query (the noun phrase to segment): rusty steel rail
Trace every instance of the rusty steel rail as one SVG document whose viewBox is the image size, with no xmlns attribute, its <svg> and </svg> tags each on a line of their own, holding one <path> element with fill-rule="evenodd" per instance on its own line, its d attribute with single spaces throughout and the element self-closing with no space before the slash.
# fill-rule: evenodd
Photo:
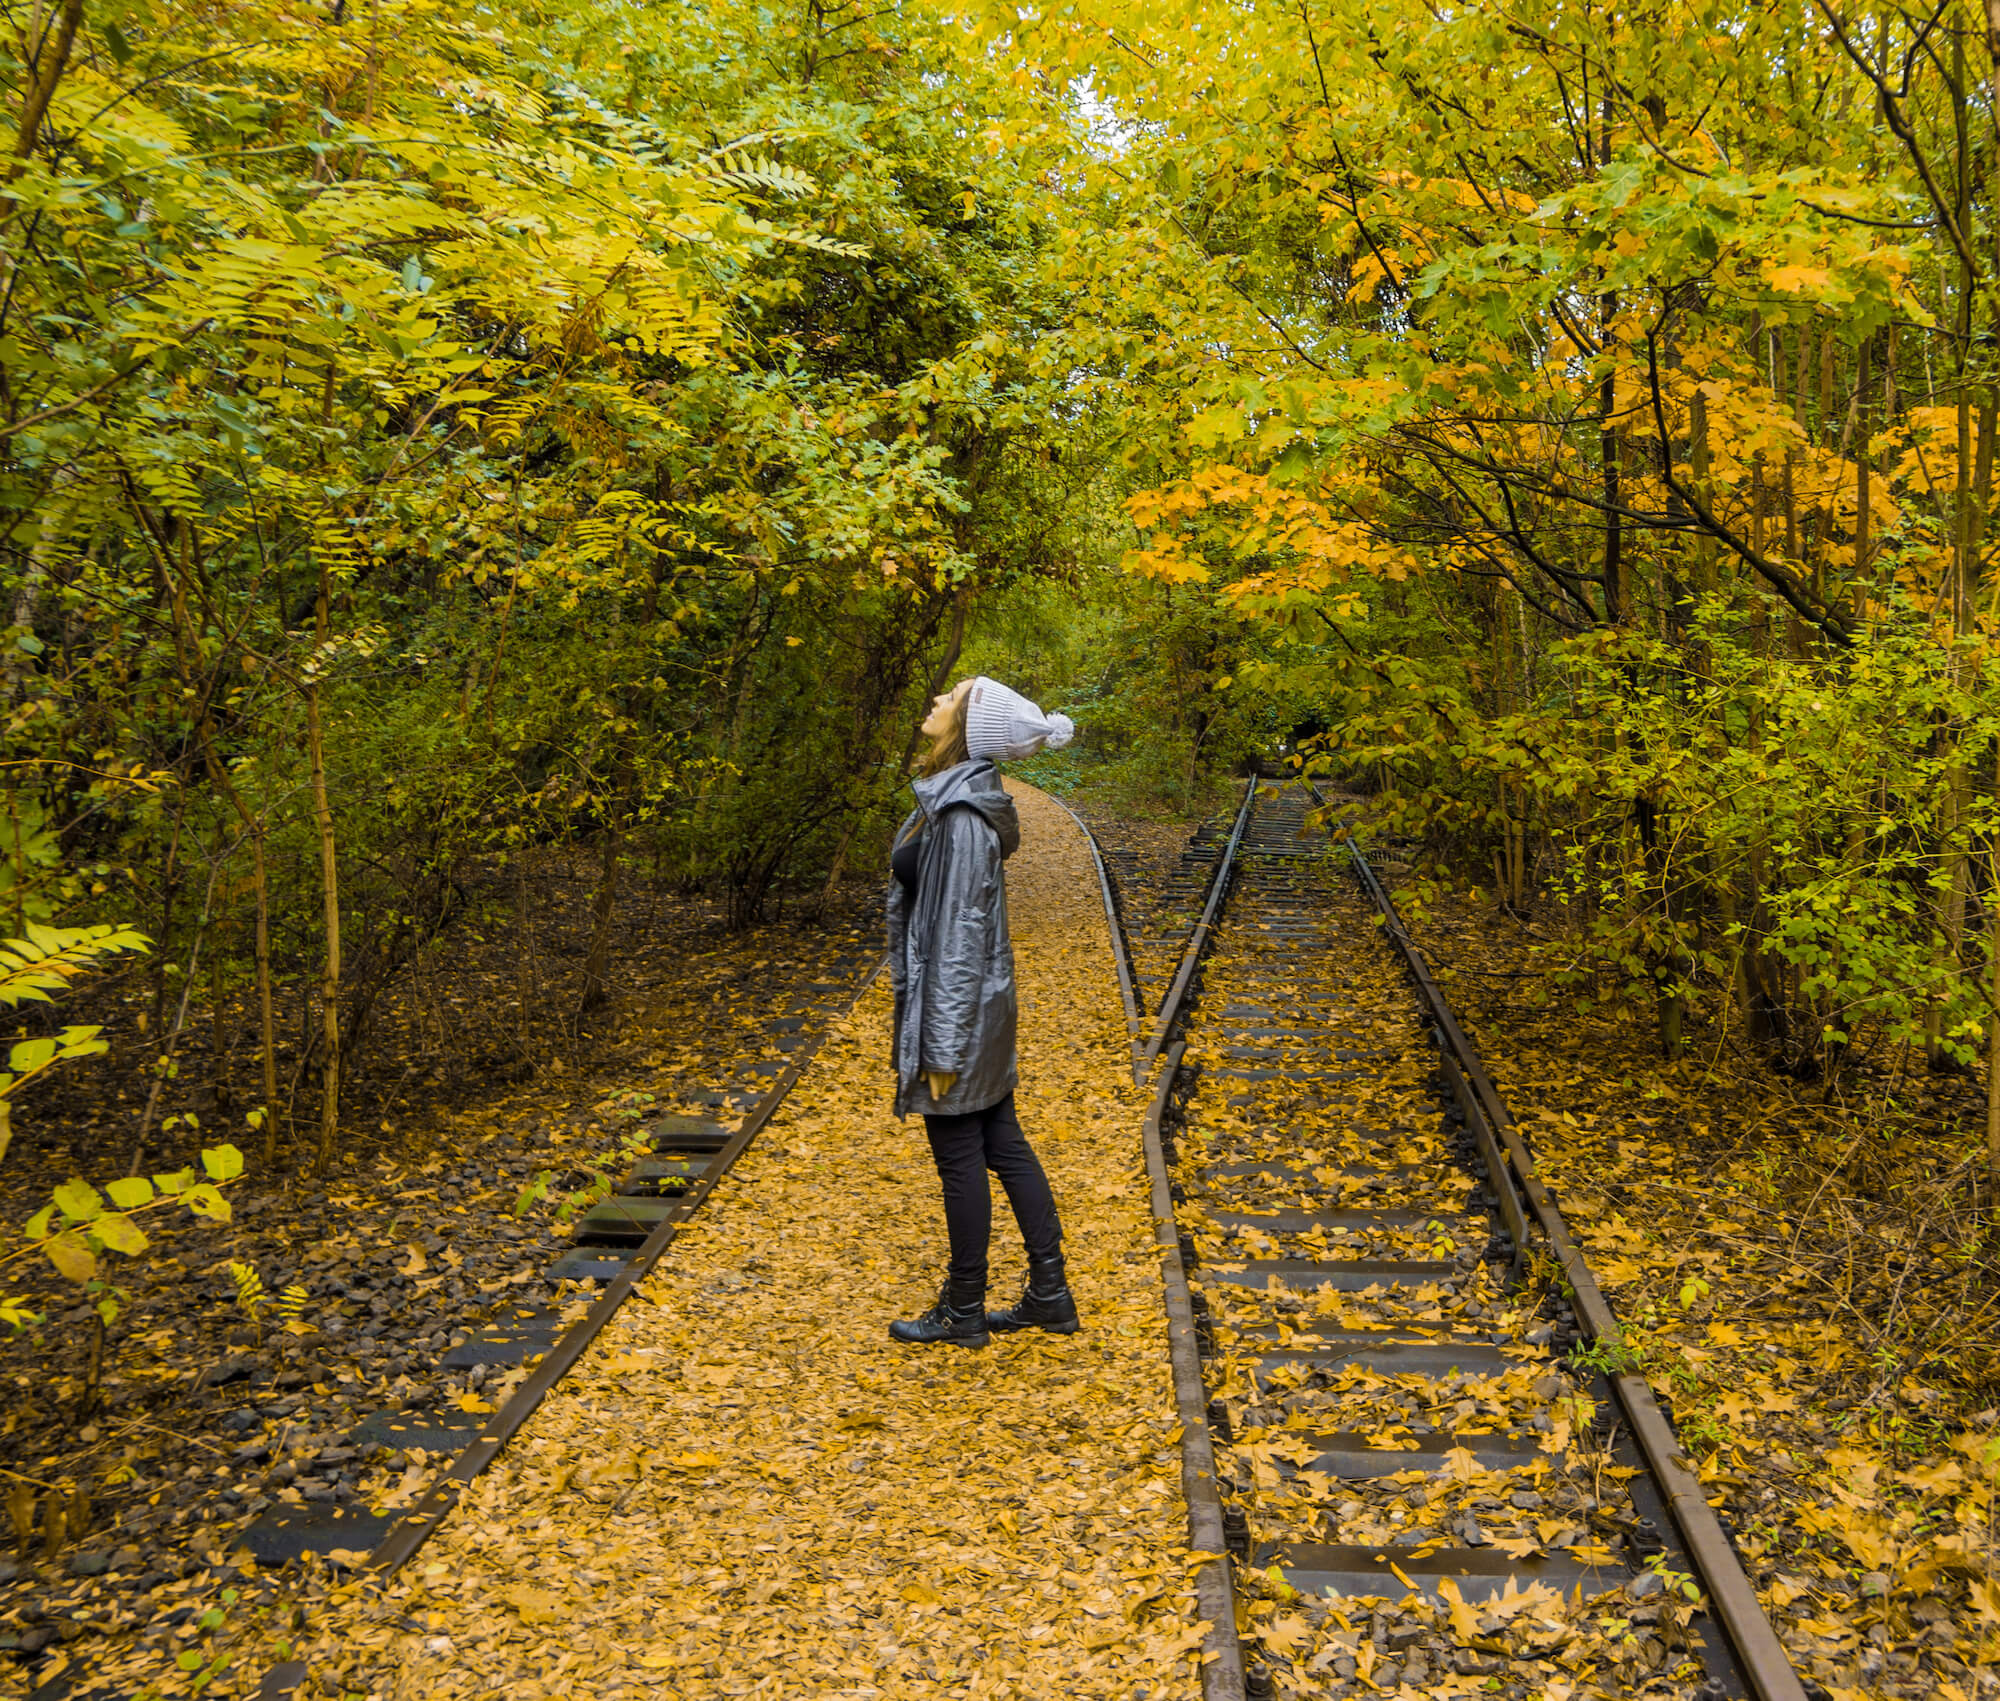
<svg viewBox="0 0 2000 1701">
<path fill-rule="evenodd" d="M 1570 1290 L 1578 1323 L 1590 1339 L 1614 1348 L 1623 1345 L 1622 1328 L 1544 1182 L 1504 1101 L 1360 845 L 1350 838 L 1346 847 L 1361 884 L 1383 917 L 1385 929 L 1411 976 L 1445 1065 L 1444 1073 L 1483 1152 L 1505 1220 L 1514 1234 L 1518 1267 L 1531 1217 Z M 1806 1690 L 1644 1376 L 1625 1371 L 1607 1378 L 1671 1516 L 1745 1682 L 1756 1701 L 1807 1701 Z"/>
<path fill-rule="evenodd" d="M 1138 1008 L 1136 986 L 1114 888 L 1094 834 L 1085 822 L 1060 798 L 1053 798 L 1076 823 L 1090 848 L 1109 927 L 1122 1001 L 1126 1012 L 1128 1035 L 1131 1041 L 1133 1066 L 1136 1074 L 1142 1049 L 1144 1024 Z"/>
<path fill-rule="evenodd" d="M 1171 1369 L 1181 1434 L 1183 1493 L 1188 1507 L 1190 1550 L 1207 1555 L 1194 1570 L 1197 1610 L 1207 1622 L 1201 1676 L 1203 1701 L 1246 1701 L 1246 1676 L 1241 1645 L 1236 1631 L 1232 1563 L 1228 1553 L 1191 1296 L 1181 1254 L 1161 1129 L 1184 1045 L 1173 1045 L 1142 1123 L 1141 1136 L 1150 1189 L 1150 1210 L 1159 1247 Z M 1133 1041 L 1135 1081 L 1141 1079 L 1138 1014 L 1128 946 L 1099 847 L 1088 825 L 1069 811 L 1091 846 Z M 1231 855 L 1239 840 L 1246 809 L 1229 844 Z"/>
<path fill-rule="evenodd" d="M 1178 969 L 1158 1012 L 1153 1018 L 1151 1031 L 1134 1065 L 1134 1082 L 1142 1084 L 1158 1058 L 1190 987 L 1196 969 L 1210 939 L 1212 927 L 1228 889 L 1243 834 L 1258 795 L 1261 777 L 1254 773 L 1247 779 L 1244 799 L 1220 857 L 1204 909 L 1187 942 Z"/>
<path fill-rule="evenodd" d="M 1180 1247 L 1161 1128 L 1185 1043 L 1177 1041 L 1168 1054 L 1142 1127 L 1142 1133 L 1168 1319 L 1168 1340 L 1176 1405 L 1182 1432 L 1182 1487 L 1188 1508 L 1191 1551 L 1204 1555 L 1193 1573 L 1198 1611 L 1207 1622 L 1201 1670 L 1202 1701 L 1244 1701 L 1246 1690 L 1244 1659 L 1236 1627 L 1232 1562 L 1228 1550 L 1194 1314 Z"/>
<path fill-rule="evenodd" d="M 421 1499 L 387 1534 L 368 1558 L 367 1569 L 385 1578 L 410 1561 L 458 1503 L 468 1486 L 487 1470 L 559 1381 L 576 1363 L 710 1195 L 776 1113 L 832 1031 L 848 1018 L 886 965 L 886 959 L 867 974 L 844 1009 L 834 1015 L 802 1049 L 787 1070 L 751 1110 L 675 1212 L 655 1227 L 625 1269 L 611 1280 L 588 1311 L 560 1337 L 475 1440 Z"/>
</svg>

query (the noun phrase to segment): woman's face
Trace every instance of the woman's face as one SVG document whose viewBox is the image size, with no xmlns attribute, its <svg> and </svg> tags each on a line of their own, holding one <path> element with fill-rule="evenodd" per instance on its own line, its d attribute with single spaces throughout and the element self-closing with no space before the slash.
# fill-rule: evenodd
<svg viewBox="0 0 2000 1701">
<path fill-rule="evenodd" d="M 942 738 L 953 728 L 957 705 L 970 685 L 968 680 L 955 687 L 951 691 L 934 697 L 930 711 L 919 730 L 922 736 L 933 739 Z"/>
</svg>

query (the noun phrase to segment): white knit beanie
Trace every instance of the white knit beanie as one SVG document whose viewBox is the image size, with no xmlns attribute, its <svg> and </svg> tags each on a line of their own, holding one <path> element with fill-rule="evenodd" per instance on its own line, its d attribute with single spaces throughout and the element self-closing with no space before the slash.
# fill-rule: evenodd
<svg viewBox="0 0 2000 1701">
<path fill-rule="evenodd" d="M 1038 706 L 1009 688 L 983 675 L 971 680 L 964 711 L 967 750 L 970 757 L 1005 761 L 1023 759 L 1042 749 L 1061 749 L 1070 742 L 1074 729 L 1071 720 L 1060 713 L 1044 715 Z"/>
</svg>

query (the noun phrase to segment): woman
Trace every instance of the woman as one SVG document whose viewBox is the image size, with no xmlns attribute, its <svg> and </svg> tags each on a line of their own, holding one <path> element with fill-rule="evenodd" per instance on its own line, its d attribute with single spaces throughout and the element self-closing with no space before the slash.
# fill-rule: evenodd
<svg viewBox="0 0 2000 1701">
<path fill-rule="evenodd" d="M 1042 1329 L 1067 1334 L 1080 1327 L 1063 1266 L 1060 1224 L 1048 1181 L 1015 1116 L 1017 1003 L 1002 863 L 1020 843 L 1015 803 L 1000 785 L 994 759 L 1017 759 L 1068 743 L 1073 727 L 992 680 L 979 676 L 936 698 L 920 732 L 932 741 L 914 789 L 918 803 L 893 840 L 888 907 L 889 958 L 896 1003 L 892 1035 L 897 1115 L 922 1112 L 942 1187 L 950 1251 L 949 1273 L 935 1306 L 916 1319 L 892 1323 L 890 1333 L 898 1341 L 984 1347 L 992 1330 Z M 998 1174 L 1023 1236 L 1030 1264 L 1023 1298 L 1011 1311 L 984 1311 L 991 1210 L 986 1171 Z"/>
</svg>

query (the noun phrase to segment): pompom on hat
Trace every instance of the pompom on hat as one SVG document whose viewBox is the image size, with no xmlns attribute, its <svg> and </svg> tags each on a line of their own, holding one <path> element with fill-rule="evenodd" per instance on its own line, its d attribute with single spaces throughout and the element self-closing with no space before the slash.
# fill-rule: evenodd
<svg viewBox="0 0 2000 1701">
<path fill-rule="evenodd" d="M 1044 749 L 1059 750 L 1070 742 L 1074 731 L 1072 720 L 1059 713 L 1045 715 L 1038 706 L 1011 689 L 983 675 L 972 678 L 964 707 L 966 744 L 969 757 L 1002 761 L 1023 759 Z"/>
</svg>

